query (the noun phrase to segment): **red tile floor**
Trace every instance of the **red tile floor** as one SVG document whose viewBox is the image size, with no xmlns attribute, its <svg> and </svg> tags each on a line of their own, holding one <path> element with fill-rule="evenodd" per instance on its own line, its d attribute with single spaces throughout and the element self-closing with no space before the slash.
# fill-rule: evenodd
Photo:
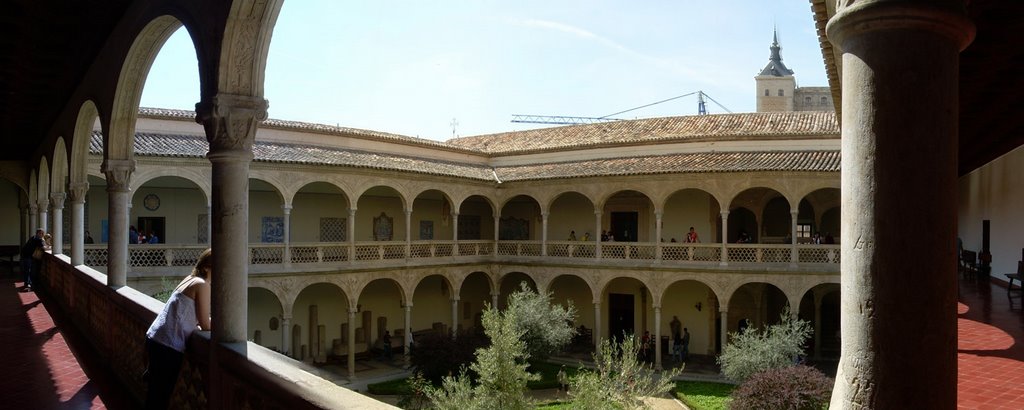
<svg viewBox="0 0 1024 410">
<path fill-rule="evenodd" d="M 0 394 L 0 409 L 118 409 L 135 407 L 123 392 L 119 391 L 116 383 L 106 382 L 111 379 L 110 375 L 101 371 L 88 372 L 82 369 L 98 369 L 97 360 L 79 335 L 58 328 L 62 316 L 48 310 L 35 292 L 21 292 L 21 278 L 16 280 L 6 272 L 0 281 L 0 358 L 0 370 L 6 386 Z M 70 343 L 79 349 L 69 348 Z M 80 362 L 77 357 L 86 358 Z"/>
<path fill-rule="evenodd" d="M 104 371 L 80 334 L 56 327 L 63 321 L 60 312 L 48 311 L 35 292 L 20 292 L 21 281 L 5 274 L 0 282 L 0 371 L 8 387 L 0 391 L 0 409 L 74 409 L 131 408 L 135 406 L 109 374 Z M 1016 290 L 1008 296 L 1005 288 L 983 281 L 962 280 L 960 284 L 960 302 L 958 306 L 959 350 L 958 407 L 962 409 L 1024 409 L 1024 317 L 1020 292 Z"/>
</svg>

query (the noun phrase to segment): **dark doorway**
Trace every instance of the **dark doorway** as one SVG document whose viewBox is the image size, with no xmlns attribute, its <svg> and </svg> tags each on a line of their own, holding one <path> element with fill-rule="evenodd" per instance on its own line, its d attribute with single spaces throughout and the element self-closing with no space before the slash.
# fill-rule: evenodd
<svg viewBox="0 0 1024 410">
<path fill-rule="evenodd" d="M 623 294 L 609 293 L 609 333 L 610 337 L 617 341 L 621 342 L 624 333 L 631 334 L 635 334 L 634 321 L 634 295 L 630 294 Z"/>
<path fill-rule="evenodd" d="M 638 234 L 638 212 L 612 212 L 610 221 L 611 233 L 614 235 L 615 241 L 626 242 L 636 242 Z"/>
<path fill-rule="evenodd" d="M 150 237 L 155 234 L 157 238 L 156 243 L 166 243 L 165 232 L 165 217 L 139 217 L 137 227 L 141 235 L 145 235 L 147 243 Z"/>
</svg>

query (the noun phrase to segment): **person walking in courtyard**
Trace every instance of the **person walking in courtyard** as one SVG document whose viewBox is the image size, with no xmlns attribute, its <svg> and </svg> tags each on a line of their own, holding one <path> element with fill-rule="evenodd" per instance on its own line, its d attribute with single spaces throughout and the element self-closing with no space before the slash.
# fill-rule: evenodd
<svg viewBox="0 0 1024 410">
<path fill-rule="evenodd" d="M 381 339 L 383 346 L 383 355 L 384 359 L 392 359 L 391 337 L 390 332 L 386 329 Z"/>
<path fill-rule="evenodd" d="M 143 377 L 148 384 L 145 409 L 167 409 L 183 360 L 187 340 L 195 330 L 207 330 L 211 329 L 210 308 L 210 283 L 212 279 L 212 266 L 211 249 L 206 249 L 199 257 L 190 275 L 183 279 L 174 290 L 162 310 L 146 332 L 146 347 L 149 359 L 148 367 Z"/>
<path fill-rule="evenodd" d="M 569 383 L 567 374 L 565 371 L 565 366 L 563 365 L 558 372 L 556 376 L 557 381 L 559 385 L 559 391 L 563 392 L 567 392 Z"/>
<path fill-rule="evenodd" d="M 681 361 L 687 360 L 688 356 L 689 349 L 690 335 L 687 328 L 683 328 L 683 333 L 681 341 Z"/>
</svg>

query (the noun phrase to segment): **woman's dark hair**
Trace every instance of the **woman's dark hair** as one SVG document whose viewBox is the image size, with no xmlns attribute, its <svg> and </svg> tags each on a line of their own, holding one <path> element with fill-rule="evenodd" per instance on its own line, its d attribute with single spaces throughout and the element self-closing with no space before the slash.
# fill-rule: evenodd
<svg viewBox="0 0 1024 410">
<path fill-rule="evenodd" d="M 208 248 L 202 252 L 198 258 L 196 264 L 191 272 L 191 276 L 200 277 L 198 278 L 207 279 L 207 275 L 208 269 L 212 269 L 212 263 L 211 250 L 212 249 Z"/>
</svg>

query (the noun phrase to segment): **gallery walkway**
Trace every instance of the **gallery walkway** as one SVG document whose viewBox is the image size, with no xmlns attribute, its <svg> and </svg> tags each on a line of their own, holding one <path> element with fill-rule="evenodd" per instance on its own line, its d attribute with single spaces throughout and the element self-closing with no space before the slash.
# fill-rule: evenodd
<svg viewBox="0 0 1024 410">
<path fill-rule="evenodd" d="M 65 325 L 59 312 L 50 312 L 34 292 L 20 292 L 21 281 L 5 275 L 0 282 L 0 372 L 8 382 L 0 395 L 0 408 L 70 409 L 130 408 L 135 407 L 97 363 L 90 363 L 90 353 L 86 343 L 75 333 L 58 326 Z M 1020 292 L 1015 291 L 1008 298 L 1006 289 L 986 282 L 965 281 L 960 284 L 960 302 L 958 307 L 959 355 L 958 407 L 962 409 L 1024 409 L 1024 317 Z"/>
</svg>

